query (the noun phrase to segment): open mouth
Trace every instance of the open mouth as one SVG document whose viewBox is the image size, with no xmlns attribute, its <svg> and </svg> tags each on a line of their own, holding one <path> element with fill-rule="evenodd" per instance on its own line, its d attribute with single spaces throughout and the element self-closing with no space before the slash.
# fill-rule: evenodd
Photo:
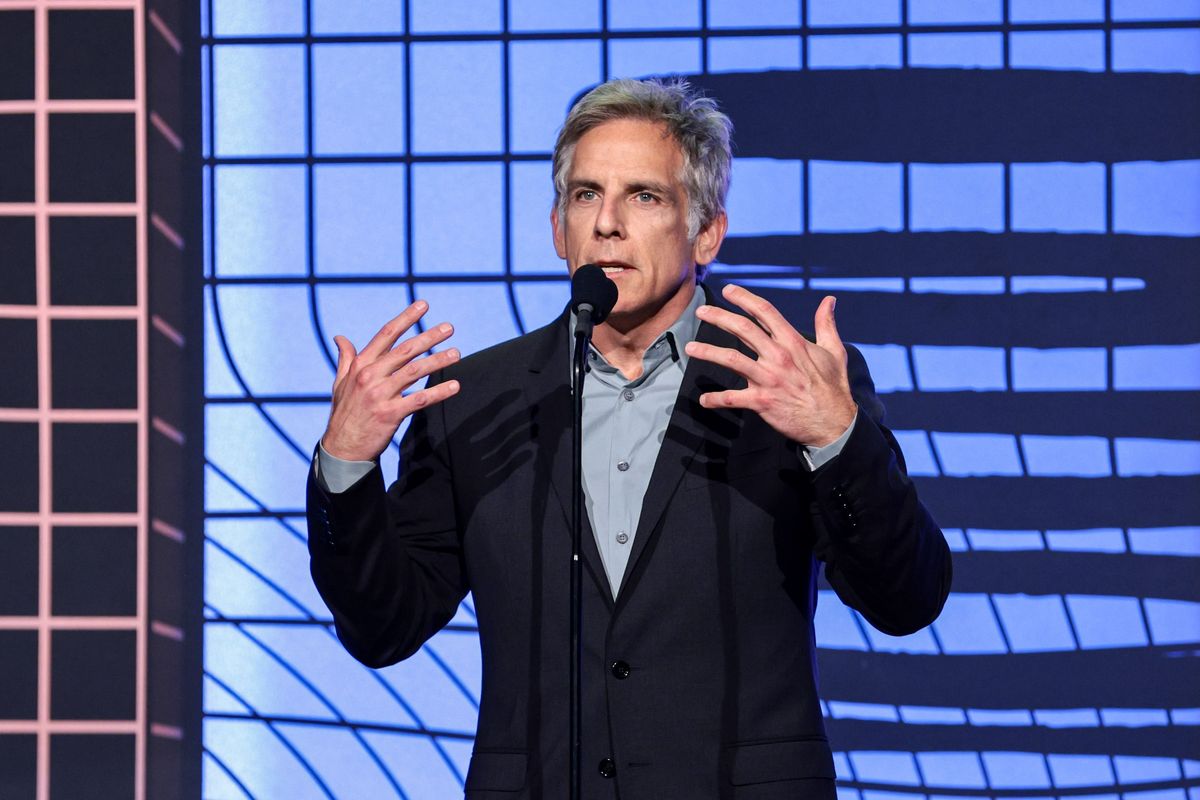
<svg viewBox="0 0 1200 800">
<path fill-rule="evenodd" d="M 610 263 L 596 262 L 598 264 L 606 275 L 612 276 L 629 270 L 630 268 L 623 264 L 617 263 Z"/>
</svg>

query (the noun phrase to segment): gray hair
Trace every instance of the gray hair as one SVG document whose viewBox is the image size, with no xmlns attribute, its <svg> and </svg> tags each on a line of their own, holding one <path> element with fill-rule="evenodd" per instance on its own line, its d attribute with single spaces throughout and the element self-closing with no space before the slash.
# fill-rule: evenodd
<svg viewBox="0 0 1200 800">
<path fill-rule="evenodd" d="M 566 187 L 576 145 L 584 134 L 603 123 L 624 119 L 637 119 L 662 124 L 681 150 L 683 159 L 682 179 L 688 194 L 687 239 L 694 241 L 699 232 L 723 212 L 730 180 L 732 122 L 718 107 L 716 101 L 703 95 L 682 78 L 637 80 L 627 79 L 611 80 L 592 89 L 573 105 L 557 137 L 552 164 L 555 199 L 560 218 L 565 214 L 567 198 Z"/>
</svg>

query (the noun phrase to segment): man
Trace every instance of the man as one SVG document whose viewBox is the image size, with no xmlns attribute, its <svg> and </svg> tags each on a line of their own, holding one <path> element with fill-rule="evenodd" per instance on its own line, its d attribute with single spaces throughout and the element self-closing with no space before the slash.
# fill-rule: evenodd
<svg viewBox="0 0 1200 800">
<path fill-rule="evenodd" d="M 600 264 L 619 287 L 618 304 L 595 333 L 584 397 L 584 485 L 590 530 L 584 533 L 583 790 L 586 799 L 834 798 L 833 767 L 816 693 L 813 617 L 818 557 L 840 597 L 889 634 L 908 634 L 935 619 L 950 588 L 950 557 L 940 531 L 916 498 L 861 357 L 839 339 L 831 297 L 815 313 L 815 342 L 803 338 L 769 303 L 743 288 L 727 287 L 723 297 L 749 316 L 721 307 L 697 281 L 697 271 L 715 259 L 727 228 L 724 202 L 731 164 L 728 119 L 684 83 L 612 81 L 585 95 L 571 111 L 555 146 L 552 228 L 556 250 L 572 272 L 585 263 Z M 467 590 L 475 598 L 483 660 L 483 688 L 475 750 L 465 785 L 468 799 L 562 798 L 567 796 L 568 628 L 570 469 L 569 317 L 461 361 L 455 349 L 418 357 L 451 335 L 445 323 L 395 345 L 427 309 L 419 301 L 386 325 L 359 354 L 341 336 L 332 410 L 308 489 L 311 569 L 347 650 L 370 667 L 391 664 L 411 654 L 450 619 Z M 409 414 L 399 480 L 386 490 L 376 459 Z M 401 393 L 424 375 L 434 376 L 426 389 Z"/>
</svg>

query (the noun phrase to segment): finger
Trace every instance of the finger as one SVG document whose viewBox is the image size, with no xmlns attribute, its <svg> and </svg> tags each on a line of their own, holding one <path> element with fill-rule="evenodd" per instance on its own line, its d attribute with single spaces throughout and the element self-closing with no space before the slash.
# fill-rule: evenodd
<svg viewBox="0 0 1200 800">
<path fill-rule="evenodd" d="M 736 284 L 727 284 L 723 290 L 723 296 L 732 303 L 743 309 L 761 324 L 771 336 L 779 340 L 788 339 L 799 336 L 794 328 L 771 302 Z"/>
<path fill-rule="evenodd" d="M 774 353 L 777 346 L 772 340 L 770 335 L 749 318 L 715 306 L 704 305 L 697 309 L 696 314 L 703 321 L 714 325 L 738 338 L 760 356 Z"/>
<path fill-rule="evenodd" d="M 338 358 L 334 382 L 335 389 L 345 377 L 356 354 L 353 344 L 345 336 L 337 335 L 333 340 L 338 350 Z"/>
<path fill-rule="evenodd" d="M 397 340 L 422 317 L 428 309 L 428 304 L 423 300 L 417 300 L 398 315 L 384 325 L 361 351 L 361 355 L 372 362 L 391 349 Z"/>
<path fill-rule="evenodd" d="M 835 317 L 836 298 L 832 296 L 826 296 L 819 305 L 814 318 L 814 326 L 816 338 L 816 344 L 826 350 L 837 353 L 844 350 L 844 346 L 837 329 Z"/>
<path fill-rule="evenodd" d="M 423 378 L 458 361 L 461 357 L 460 352 L 457 348 L 449 348 L 448 350 L 425 357 L 412 360 L 394 373 L 389 380 L 394 393 L 399 394 Z"/>
<path fill-rule="evenodd" d="M 458 380 L 450 380 L 398 398 L 395 405 L 398 421 L 423 408 L 431 406 L 457 394 L 461 387 Z"/>
<path fill-rule="evenodd" d="M 728 390 L 717 392 L 710 392 L 702 394 L 699 399 L 701 406 L 712 409 L 721 408 L 732 408 L 753 409 L 755 405 L 753 396 L 747 388 L 739 390 Z"/>
<path fill-rule="evenodd" d="M 455 328 L 449 323 L 443 322 L 429 329 L 418 335 L 404 341 L 382 356 L 377 362 L 383 374 L 390 374 L 400 370 L 422 354 L 427 352 L 446 340 L 453 334 Z"/>
<path fill-rule="evenodd" d="M 761 364 L 735 349 L 719 347 L 709 344 L 696 341 L 691 341 L 684 347 L 688 355 L 706 361 L 726 367 L 744 378 L 750 383 L 763 384 L 770 383 L 770 374 Z"/>
</svg>

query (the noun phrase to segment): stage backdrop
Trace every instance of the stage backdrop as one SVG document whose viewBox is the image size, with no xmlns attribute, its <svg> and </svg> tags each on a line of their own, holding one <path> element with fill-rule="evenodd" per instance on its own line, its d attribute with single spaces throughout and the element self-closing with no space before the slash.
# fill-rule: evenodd
<svg viewBox="0 0 1200 800">
<path fill-rule="evenodd" d="M 1200 108 L 1200 4 L 1193 0 L 463 0 L 215 0 L 203 4 L 207 478 L 204 798 L 454 798 L 462 789 L 481 686 L 474 612 L 469 599 L 446 630 L 405 663 L 372 673 L 343 653 L 308 576 L 303 511 L 305 471 L 326 419 L 336 333 L 362 345 L 382 323 L 418 296 L 459 329 L 454 341 L 466 354 L 545 323 L 563 308 L 567 282 L 549 241 L 550 147 L 571 98 L 606 77 L 686 73 L 720 99 L 737 125 L 730 236 L 712 277 L 761 289 L 806 327 L 821 295 L 837 292 L 842 335 L 863 348 L 921 491 L 955 550 L 955 590 L 935 625 L 904 639 L 880 635 L 824 590 L 817 617 L 825 707 L 843 798 L 1106 796 L 1200 799 L 1200 414 Z"/>
</svg>

